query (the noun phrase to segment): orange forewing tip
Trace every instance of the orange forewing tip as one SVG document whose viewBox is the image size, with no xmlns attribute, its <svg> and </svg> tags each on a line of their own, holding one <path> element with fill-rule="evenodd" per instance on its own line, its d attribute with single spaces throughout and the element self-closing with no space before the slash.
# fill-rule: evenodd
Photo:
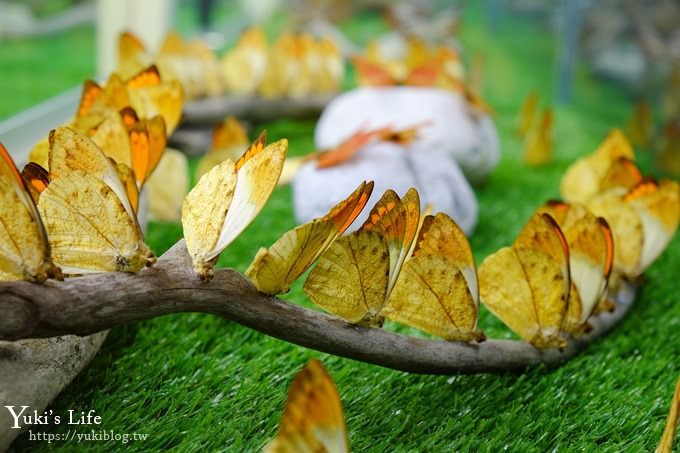
<svg viewBox="0 0 680 453">
<path fill-rule="evenodd" d="M 261 152 L 264 148 L 266 144 L 267 138 L 267 134 L 266 130 L 263 130 L 258 137 L 246 150 L 236 163 L 236 168 L 237 172 L 249 159 Z"/>
</svg>

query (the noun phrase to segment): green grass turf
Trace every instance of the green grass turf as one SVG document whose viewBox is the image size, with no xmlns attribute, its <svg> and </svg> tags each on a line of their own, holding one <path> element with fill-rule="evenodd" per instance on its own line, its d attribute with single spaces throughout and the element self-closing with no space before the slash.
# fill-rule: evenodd
<svg viewBox="0 0 680 453">
<path fill-rule="evenodd" d="M 290 379 L 311 358 L 320 358 L 337 383 L 345 410 L 351 444 L 355 451 L 612 451 L 651 451 L 660 437 L 674 383 L 680 372 L 679 353 L 680 301 L 675 280 L 680 263 L 679 237 L 646 274 L 646 282 L 631 313 L 610 335 L 594 343 L 586 352 L 557 369 L 537 368 L 522 374 L 458 376 L 417 376 L 385 369 L 297 347 L 211 316 L 196 314 L 173 315 L 115 329 L 91 365 L 50 407 L 57 413 L 94 409 L 103 417 L 102 430 L 149 433 L 148 440 L 126 446 L 138 452 L 172 447 L 180 451 L 257 450 L 275 435 Z M 581 67 L 576 74 L 573 105 L 556 108 L 555 162 L 541 169 L 528 168 L 521 161 L 521 144 L 513 136 L 517 108 L 529 89 L 537 89 L 548 103 L 553 92 L 555 37 L 521 21 L 505 21 L 496 37 L 489 35 L 481 23 L 478 11 L 467 11 L 462 39 L 467 51 L 482 54 L 486 63 L 486 97 L 494 108 L 503 148 L 503 160 L 486 185 L 476 190 L 480 205 L 479 225 L 471 241 L 478 260 L 511 241 L 538 204 L 557 195 L 561 173 L 573 159 L 591 151 L 612 127 L 623 125 L 631 108 L 625 93 L 592 80 Z M 290 188 L 278 189 L 263 212 L 239 239 L 224 252 L 219 264 L 244 270 L 260 245 L 269 245 L 294 224 L 290 204 Z M 266 124 L 271 138 L 289 137 L 293 154 L 311 150 L 313 123 L 280 121 Z M 177 225 L 151 224 L 147 241 L 160 253 L 182 235 Z M 512 336 L 500 323 L 483 310 L 480 325 L 492 337 Z M 299 281 L 286 298 L 306 304 Z M 105 443 L 87 443 L 87 450 L 102 451 L 119 446 Z M 14 444 L 17 451 L 37 447 L 24 436 Z M 73 444 L 41 444 L 45 449 L 73 450 Z M 66 433 L 68 426 L 48 427 L 47 432 Z M 368 32 L 355 23 L 356 34 Z M 365 27 L 381 27 L 370 21 Z"/>
</svg>

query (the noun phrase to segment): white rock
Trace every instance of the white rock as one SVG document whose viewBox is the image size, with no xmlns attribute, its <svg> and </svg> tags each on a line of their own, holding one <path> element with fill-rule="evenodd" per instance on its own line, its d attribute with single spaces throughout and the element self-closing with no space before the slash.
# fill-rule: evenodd
<svg viewBox="0 0 680 453">
<path fill-rule="evenodd" d="M 377 143 L 364 147 L 355 158 L 341 165 L 317 170 L 315 162 L 309 162 L 302 167 L 293 181 L 293 203 L 297 222 L 301 224 L 323 215 L 334 205 L 347 196 L 364 180 L 374 180 L 375 186 L 367 208 L 349 230 L 356 230 L 367 217 L 371 207 L 381 197 L 385 190 L 392 189 L 402 196 L 409 188 L 414 187 L 420 192 L 421 208 L 431 203 L 434 212 L 445 212 L 455 219 L 467 234 L 471 233 L 477 221 L 478 206 L 472 189 L 455 161 L 445 154 L 433 148 L 423 149 L 413 146 L 405 147 L 390 143 Z"/>
<path fill-rule="evenodd" d="M 473 112 L 462 95 L 454 92 L 432 88 L 408 87 L 396 87 L 370 88 L 366 87 L 349 91 L 335 98 L 326 108 L 322 114 L 315 131 L 316 146 L 320 149 L 336 146 L 362 127 L 371 128 L 386 126 L 404 128 L 426 121 L 431 122 L 421 129 L 419 138 L 412 144 L 419 149 L 437 149 L 455 159 L 469 180 L 474 183 L 482 182 L 498 163 L 500 156 L 500 145 L 494 124 L 487 115 L 477 112 Z"/>
</svg>

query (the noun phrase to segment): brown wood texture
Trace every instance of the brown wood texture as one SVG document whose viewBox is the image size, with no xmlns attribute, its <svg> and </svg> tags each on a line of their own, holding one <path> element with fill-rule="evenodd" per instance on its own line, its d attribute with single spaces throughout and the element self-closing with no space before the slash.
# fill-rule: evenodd
<svg viewBox="0 0 680 453">
<path fill-rule="evenodd" d="M 434 374 L 460 374 L 513 371 L 517 372 L 542 364 L 550 366 L 559 365 L 584 349 L 594 340 L 609 331 L 627 312 L 635 299 L 635 286 L 624 283 L 616 299 L 616 308 L 613 313 L 604 313 L 591 319 L 592 331 L 576 339 L 571 339 L 567 348 L 540 350 L 523 341 L 495 340 L 474 344 L 416 338 L 380 329 L 355 326 L 333 316 L 312 310 L 259 293 L 243 275 L 232 269 L 216 270 L 214 281 L 202 283 L 193 272 L 183 239 L 162 256 L 155 266 L 135 274 L 109 273 L 68 279 L 62 282 L 49 281 L 42 285 L 25 282 L 4 282 L 0 284 L 0 340 L 49 337 L 68 334 L 87 335 L 122 325 L 171 313 L 186 312 L 200 312 L 213 314 L 274 337 L 309 348 L 406 372 Z"/>
</svg>

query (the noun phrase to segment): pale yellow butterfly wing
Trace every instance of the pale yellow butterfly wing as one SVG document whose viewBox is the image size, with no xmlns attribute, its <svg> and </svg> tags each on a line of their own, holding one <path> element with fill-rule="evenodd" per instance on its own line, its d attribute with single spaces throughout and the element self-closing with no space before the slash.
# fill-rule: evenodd
<svg viewBox="0 0 680 453">
<path fill-rule="evenodd" d="M 449 340 L 464 341 L 482 340 L 485 336 L 476 330 L 478 310 L 464 276 L 458 267 L 445 257 L 433 255 L 429 256 L 418 256 L 406 261 L 399 279 L 383 312 L 386 318 L 418 328 Z"/>
<path fill-rule="evenodd" d="M 215 257 L 235 239 L 251 222 L 263 208 L 277 184 L 285 161 L 288 145 L 287 140 L 283 139 L 266 146 L 262 151 L 249 155 L 252 147 L 247 150 L 244 156 L 236 163 L 237 171 L 237 181 L 231 205 L 227 214 L 219 239 L 209 258 Z"/>
<path fill-rule="evenodd" d="M 95 143 L 83 134 L 69 127 L 60 127 L 50 132 L 49 139 L 50 144 L 49 159 L 49 169 L 50 177 L 55 179 L 74 171 L 79 171 L 90 175 L 103 181 L 118 196 L 131 219 L 136 223 L 136 215 L 132 205 L 129 200 L 124 186 L 119 177 L 114 165 Z"/>
<path fill-rule="evenodd" d="M 236 186 L 236 166 L 231 160 L 227 160 L 213 168 L 203 176 L 185 198 L 182 207 L 181 218 L 186 244 L 196 270 L 202 278 L 210 278 L 215 261 L 210 255 L 215 248 L 231 204 Z"/>
<path fill-rule="evenodd" d="M 50 277 L 62 277 L 59 269 L 55 267 L 50 258 L 50 248 L 45 230 L 37 209 L 13 161 L 4 146 L 0 143 L 0 280 L 26 280 L 36 282 L 41 282 Z"/>
<path fill-rule="evenodd" d="M 130 100 L 129 105 L 139 114 L 140 118 L 152 118 L 157 115 L 162 116 L 165 122 L 167 134 L 170 135 L 176 128 L 181 118 L 184 101 L 181 83 L 177 80 L 164 81 L 157 85 L 128 88 L 128 95 Z"/>
<path fill-rule="evenodd" d="M 613 163 L 618 161 L 622 158 L 634 161 L 634 153 L 630 144 L 620 130 L 614 129 L 605 139 L 599 147 L 591 154 L 579 159 L 570 166 L 563 175 L 560 188 L 562 196 L 567 202 L 586 202 L 604 189 L 603 185 L 610 185 L 613 179 L 609 171 Z"/>
<path fill-rule="evenodd" d="M 264 452 L 269 453 L 302 453 L 309 452 L 348 453 L 349 448 L 342 406 L 335 384 L 320 362 L 312 360 L 294 379 L 289 392 L 277 437 L 265 447 Z"/>
<path fill-rule="evenodd" d="M 127 197 L 134 211 L 137 212 L 139 205 L 140 192 L 136 180 L 134 171 L 124 163 L 117 163 L 115 167 L 119 178 L 125 189 Z"/>
<path fill-rule="evenodd" d="M 587 203 L 587 207 L 596 215 L 604 218 L 611 228 L 614 240 L 614 267 L 627 276 L 637 276 L 641 271 L 641 263 L 644 241 L 643 223 L 636 209 L 624 201 L 622 192 L 618 190 L 611 190 L 595 197 Z"/>
<path fill-rule="evenodd" d="M 469 244 L 464 234 L 451 218 L 440 212 L 435 216 L 425 216 L 413 254 L 405 263 L 394 290 L 383 312 L 389 318 L 421 329 L 450 340 L 470 341 L 485 338 L 477 329 L 478 305 L 479 297 L 476 267 Z"/>
<path fill-rule="evenodd" d="M 606 221 L 602 218 L 597 217 L 581 204 L 571 204 L 553 202 L 538 210 L 550 213 L 560 226 L 568 243 L 570 255 L 570 271 L 571 281 L 576 290 L 571 294 L 565 330 L 574 333 L 580 332 L 583 325 L 606 294 L 609 278 L 613 265 L 614 250 L 613 235 Z"/>
<path fill-rule="evenodd" d="M 324 216 L 297 227 L 286 233 L 268 249 L 261 248 L 246 272 L 247 275 L 260 292 L 272 295 L 287 291 L 291 283 L 301 276 L 324 251 L 329 247 L 331 243 L 345 231 L 362 211 L 371 194 L 373 187 L 373 182 L 363 182 L 354 192 L 335 206 Z"/>
<path fill-rule="evenodd" d="M 350 322 L 364 325 L 381 326 L 383 322 L 382 310 L 386 301 L 389 272 L 389 252 L 384 238 L 376 231 L 361 229 L 351 234 L 337 239 L 319 258 L 317 264 L 309 275 L 304 285 L 304 291 L 313 302 L 325 310 L 337 315 Z"/>
<path fill-rule="evenodd" d="M 525 340 L 530 341 L 541 336 L 541 328 L 533 302 L 532 288 L 530 287 L 522 265 L 512 247 L 505 247 L 485 258 L 479 268 L 480 296 L 482 303 L 497 317 L 501 320 L 514 332 Z"/>
<path fill-rule="evenodd" d="M 652 181 L 643 182 L 634 188 L 625 196 L 624 201 L 636 210 L 641 220 L 644 239 L 640 261 L 640 273 L 648 268 L 664 250 L 672 239 L 678 226 L 678 222 L 680 218 L 680 187 L 676 181 L 665 180 L 660 183 L 656 183 Z"/>
<path fill-rule="evenodd" d="M 189 164 L 186 155 L 180 151 L 170 148 L 166 148 L 160 161 L 145 184 L 144 188 L 148 196 L 149 214 L 151 219 L 162 221 L 176 222 L 180 220 L 183 201 L 189 189 Z"/>
<path fill-rule="evenodd" d="M 480 288 L 482 302 L 507 325 L 520 336 L 538 347 L 561 347 L 566 344 L 561 335 L 567 311 L 571 289 L 569 274 L 569 256 L 566 241 L 556 222 L 548 214 L 540 213 L 534 215 L 522 230 L 511 248 L 505 248 L 485 259 L 479 269 Z"/>
<path fill-rule="evenodd" d="M 91 139 L 100 149 L 105 155 L 111 158 L 117 163 L 121 163 L 131 168 L 132 164 L 130 142 L 127 129 L 119 112 L 113 109 L 104 120 L 97 128 Z"/>
<path fill-rule="evenodd" d="M 155 261 L 155 257 L 143 241 L 142 235 L 138 225 L 129 216 L 117 195 L 105 184 L 95 176 L 78 171 L 73 171 L 54 179 L 40 197 L 38 207 L 46 227 L 52 249 L 53 258 L 62 268 L 65 273 L 76 274 L 117 271 L 124 272 L 136 272 Z"/>
</svg>

